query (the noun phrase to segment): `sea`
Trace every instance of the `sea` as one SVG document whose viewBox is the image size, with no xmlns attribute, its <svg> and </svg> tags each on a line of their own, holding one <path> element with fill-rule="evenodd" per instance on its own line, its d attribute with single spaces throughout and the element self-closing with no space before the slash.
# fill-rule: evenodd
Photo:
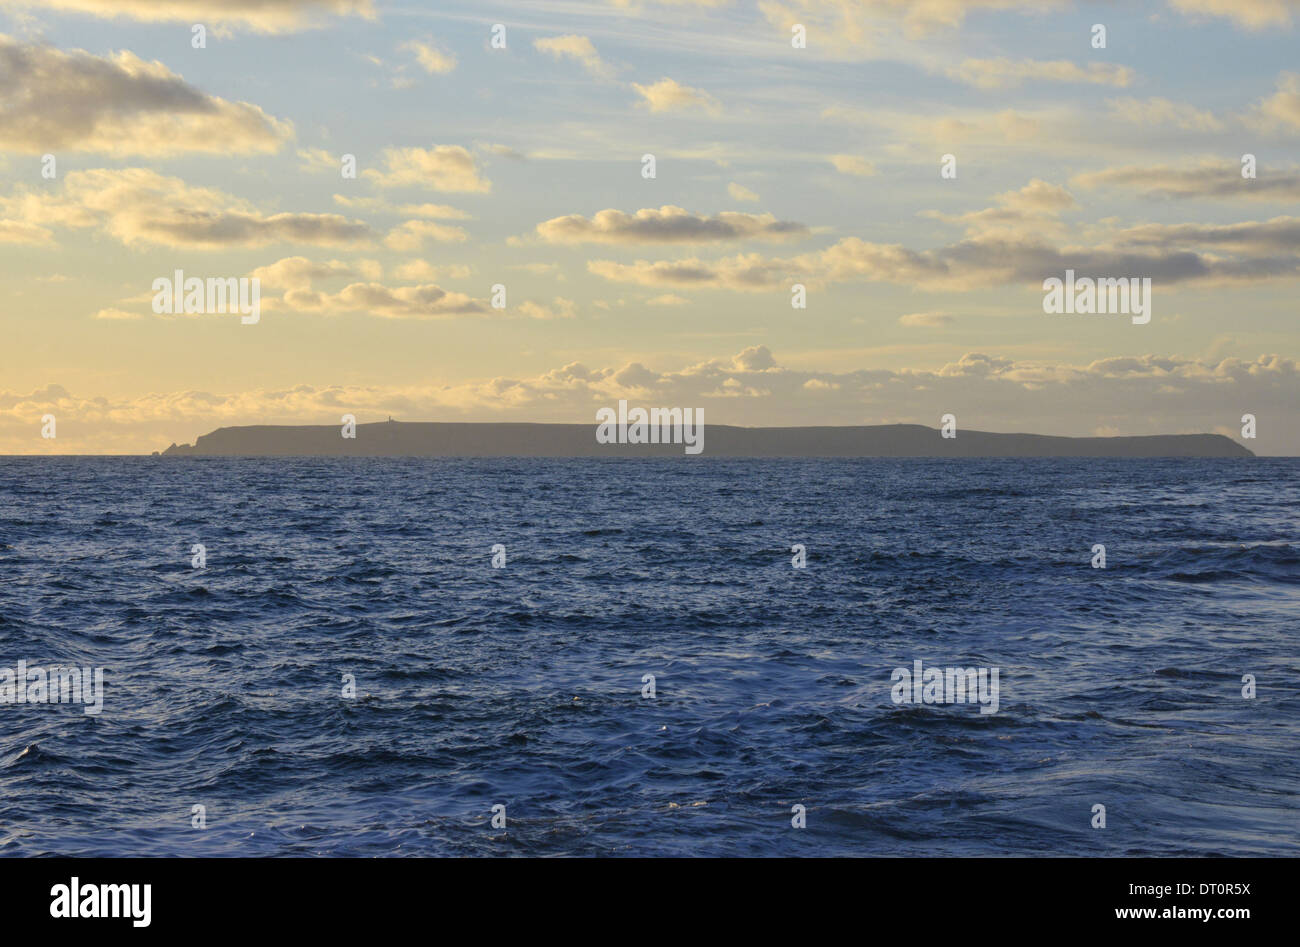
<svg viewBox="0 0 1300 947">
<path fill-rule="evenodd" d="M 0 854 L 114 856 L 1296 856 L 1300 846 L 1300 459 L 711 459 L 0 458 Z M 949 667 L 982 673 L 998 699 L 975 702 L 942 676 Z M 55 667 L 86 669 L 82 693 L 37 688 L 31 683 Z M 906 683 L 919 664 L 942 675 L 930 692 Z M 95 668 L 102 672 L 98 709 L 89 702 Z"/>
</svg>

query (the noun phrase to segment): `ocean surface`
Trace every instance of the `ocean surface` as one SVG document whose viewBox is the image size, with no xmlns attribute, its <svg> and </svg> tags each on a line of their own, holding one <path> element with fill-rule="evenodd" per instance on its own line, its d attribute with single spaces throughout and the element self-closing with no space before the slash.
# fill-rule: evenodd
<svg viewBox="0 0 1300 947">
<path fill-rule="evenodd" d="M 1300 460 L 545 460 L 20 458 L 0 458 L 0 667 L 71 665 L 106 668 L 103 712 L 87 716 L 79 704 L 0 704 L 0 854 L 17 855 L 1291 855 L 1300 854 Z M 923 666 L 999 668 L 999 709 L 984 715 L 976 704 L 895 704 L 892 671 Z M 193 544 L 206 546 L 206 568 L 191 568 Z M 806 569 L 791 566 L 794 543 L 806 545 Z M 1105 544 L 1107 568 L 1092 568 L 1093 545 Z M 505 805 L 506 828 L 491 826 L 493 805 Z M 1092 828 L 1094 805 L 1105 806 L 1106 828 Z M 1245 674 L 1255 675 L 1256 697 L 1242 697 Z M 490 564 L 496 543 L 505 545 L 505 567 Z M 645 674 L 654 674 L 656 697 L 642 697 Z"/>
</svg>

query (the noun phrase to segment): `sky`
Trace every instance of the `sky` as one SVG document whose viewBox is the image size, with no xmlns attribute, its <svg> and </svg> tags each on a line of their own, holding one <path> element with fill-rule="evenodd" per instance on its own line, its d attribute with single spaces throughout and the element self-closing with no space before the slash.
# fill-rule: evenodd
<svg viewBox="0 0 1300 947">
<path fill-rule="evenodd" d="M 708 422 L 748 425 L 921 423 L 936 427 L 951 412 L 960 428 L 1079 436 L 1219 432 L 1262 454 L 1300 455 L 1296 311 L 1300 261 L 1300 1 L 1180 0 L 1096 4 L 982 0 L 589 0 L 585 2 L 282 0 L 0 0 L 0 454 L 151 453 L 225 425 L 383 420 L 594 422 L 597 408 L 618 403 L 703 408 Z M 1044 312 L 1044 279 L 1080 276 L 1151 279 L 1151 317 Z M 258 279 L 261 318 L 247 325 L 237 312 L 155 313 L 155 279 L 185 277 Z M 1256 439 L 1241 439 L 1244 414 L 1255 416 Z M 792 306 L 794 285 L 804 286 L 806 308 Z"/>
</svg>

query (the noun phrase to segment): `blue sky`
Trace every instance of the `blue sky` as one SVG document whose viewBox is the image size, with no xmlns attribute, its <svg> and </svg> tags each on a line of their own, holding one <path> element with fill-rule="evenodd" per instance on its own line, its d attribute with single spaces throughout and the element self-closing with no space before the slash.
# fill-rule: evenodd
<svg viewBox="0 0 1300 947">
<path fill-rule="evenodd" d="M 350 1 L 59 0 L 39 5 L 0 0 L 8 96 L 0 99 L 0 265 L 7 344 L 0 356 L 0 452 L 110 452 L 153 450 L 229 423 L 336 423 L 338 413 L 411 419 L 584 421 L 619 398 L 707 408 L 715 424 L 936 423 L 953 410 L 964 427 L 1069 434 L 1216 431 L 1238 437 L 1243 412 L 1259 416 L 1259 453 L 1297 453 L 1295 344 L 1300 120 L 1295 4 L 1273 0 L 1108 4 L 862 0 L 823 2 L 354 3 Z M 1100 276 L 1153 278 L 1153 320 L 1138 327 L 1122 316 L 1047 316 L 1041 283 L 1073 263 Z M 260 275 L 267 304 L 255 327 L 224 314 L 158 316 L 149 307 L 151 281 L 176 269 L 218 278 Z M 39 439 L 40 416 L 60 417 L 59 443 Z M 194 236 L 195 216 L 240 226 Z M 808 308 L 790 308 L 792 283 L 808 285 Z M 508 287 L 505 310 L 487 304 L 493 284 Z M 359 177 L 341 178 L 341 155 L 356 155 Z M 1243 182 L 1240 161 L 1255 154 L 1259 178 Z M 942 155 L 956 156 L 957 178 L 939 177 Z M 206 24 L 206 48 L 191 47 L 191 24 Z M 807 28 L 807 48 L 791 47 L 792 23 Z M 56 155 L 58 176 L 41 177 L 42 155 Z M 506 26 L 506 49 L 489 46 L 495 23 Z M 656 155 L 656 178 L 641 176 L 644 153 Z M 1092 25 L 1106 25 L 1106 48 L 1093 48 Z"/>
</svg>

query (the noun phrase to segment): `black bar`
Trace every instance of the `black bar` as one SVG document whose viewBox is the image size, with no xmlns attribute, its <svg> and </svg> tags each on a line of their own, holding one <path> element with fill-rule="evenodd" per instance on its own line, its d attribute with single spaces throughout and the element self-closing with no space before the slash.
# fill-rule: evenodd
<svg viewBox="0 0 1300 947">
<path fill-rule="evenodd" d="M 87 933 L 111 930 L 128 935 L 365 934 L 372 937 L 408 929 L 452 937 L 448 923 L 460 921 L 496 940 L 510 929 L 534 937 L 550 929 L 585 938 L 695 936 L 706 930 L 808 924 L 809 933 L 835 915 L 858 932 L 881 934 L 900 924 L 920 937 L 928 930 L 945 940 L 963 932 L 991 936 L 1020 932 L 1057 935 L 1097 929 L 1186 934 L 1197 928 L 1222 938 L 1248 932 L 1257 920 L 1276 928 L 1292 913 L 1281 905 L 1293 885 L 1294 863 L 1276 859 L 726 859 L 22 859 L 0 860 L 0 905 L 11 934 L 33 927 Z M 68 886 L 75 876 L 83 896 L 88 885 L 149 884 L 149 925 L 136 927 L 127 904 L 118 918 L 51 917 L 56 885 Z M 1153 917 L 1118 916 L 1131 909 L 1154 909 Z M 1210 910 L 1209 920 L 1186 914 Z"/>
</svg>

